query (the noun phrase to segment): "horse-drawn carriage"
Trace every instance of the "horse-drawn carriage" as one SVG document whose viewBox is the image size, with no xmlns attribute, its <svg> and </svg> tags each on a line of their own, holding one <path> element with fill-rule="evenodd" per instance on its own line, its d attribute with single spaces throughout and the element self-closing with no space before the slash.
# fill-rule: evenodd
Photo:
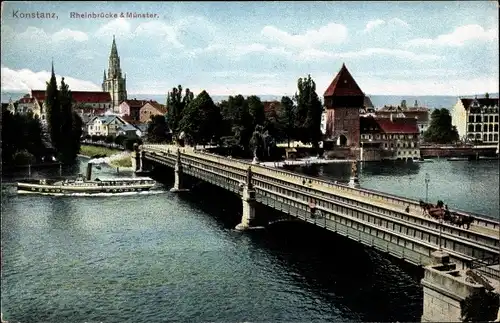
<svg viewBox="0 0 500 323">
<path fill-rule="evenodd" d="M 467 215 L 460 214 L 449 210 L 447 205 L 444 205 L 444 201 L 438 200 L 436 205 L 429 203 L 420 200 L 420 206 L 423 212 L 422 215 L 427 215 L 433 218 L 438 220 L 442 220 L 456 226 L 460 227 L 464 226 L 468 229 L 470 229 L 470 224 L 472 224 L 474 220 L 474 217 Z"/>
</svg>

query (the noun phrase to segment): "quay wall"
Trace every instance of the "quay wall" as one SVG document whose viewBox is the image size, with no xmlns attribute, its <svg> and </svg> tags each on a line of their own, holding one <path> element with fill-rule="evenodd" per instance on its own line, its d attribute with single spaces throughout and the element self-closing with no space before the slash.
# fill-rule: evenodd
<svg viewBox="0 0 500 323">
<path fill-rule="evenodd" d="M 444 158 L 453 157 L 465 157 L 488 156 L 495 156 L 495 148 L 481 148 L 475 149 L 471 147 L 455 147 L 451 148 L 427 147 L 420 147 L 420 153 L 421 157 L 426 158 L 446 157 Z"/>
</svg>

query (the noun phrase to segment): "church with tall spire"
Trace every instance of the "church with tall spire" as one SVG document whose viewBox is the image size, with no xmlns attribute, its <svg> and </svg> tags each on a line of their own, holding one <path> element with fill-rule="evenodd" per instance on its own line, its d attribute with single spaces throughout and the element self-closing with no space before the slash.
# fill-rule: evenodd
<svg viewBox="0 0 500 323">
<path fill-rule="evenodd" d="M 115 38 L 113 34 L 113 39 L 109 61 L 108 71 L 104 70 L 104 74 L 102 86 L 103 91 L 110 93 L 112 103 L 113 111 L 119 106 L 121 102 L 127 99 L 126 82 L 126 74 L 122 77 L 122 71 L 120 65 L 120 58 L 118 54 Z"/>
</svg>

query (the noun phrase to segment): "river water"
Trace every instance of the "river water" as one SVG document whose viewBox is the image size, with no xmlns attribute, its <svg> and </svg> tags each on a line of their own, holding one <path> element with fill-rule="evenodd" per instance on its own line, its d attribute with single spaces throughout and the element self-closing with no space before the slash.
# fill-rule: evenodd
<svg viewBox="0 0 500 323">
<path fill-rule="evenodd" d="M 237 197 L 208 185 L 200 185 L 191 193 L 179 195 L 168 192 L 172 177 L 166 178 L 164 186 L 151 193 L 126 196 L 73 197 L 17 196 L 13 184 L 15 177 L 4 178 L 2 189 L 2 313 L 11 322 L 198 322 L 215 321 L 222 322 L 264 321 L 281 322 L 396 321 L 419 321 L 422 311 L 421 270 L 321 229 L 299 223 L 281 223 L 267 229 L 240 233 L 231 229 L 240 221 L 241 203 Z M 498 216 L 498 168 L 495 162 L 440 162 L 409 166 L 367 164 L 361 170 L 361 185 L 416 198 L 425 196 L 424 173 L 430 173 L 429 197 L 441 196 L 451 207 Z M 320 176 L 342 181 L 348 176 L 349 165 L 331 165 L 320 169 Z M 94 172 L 95 176 L 132 176 L 127 171 L 117 175 L 115 169 L 105 166 Z M 81 166 L 65 170 L 66 176 L 85 171 L 83 160 Z M 276 212 L 263 208 L 258 212 L 271 216 Z"/>
</svg>

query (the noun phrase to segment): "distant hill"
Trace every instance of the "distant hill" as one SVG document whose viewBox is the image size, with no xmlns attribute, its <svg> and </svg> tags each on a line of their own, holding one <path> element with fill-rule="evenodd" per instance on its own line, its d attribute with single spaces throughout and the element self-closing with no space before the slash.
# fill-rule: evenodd
<svg viewBox="0 0 500 323">
<path fill-rule="evenodd" d="M 405 96 L 383 95 L 369 95 L 374 106 L 377 107 L 381 107 L 385 105 L 399 105 L 402 100 L 406 100 L 408 106 L 410 107 L 414 105 L 416 99 L 419 105 L 431 108 L 444 108 L 451 109 L 456 103 L 458 98 L 455 96 Z M 160 95 L 154 94 L 150 95 L 144 94 L 128 94 L 129 99 L 137 98 L 138 99 L 143 99 L 154 100 L 160 103 L 164 104 L 166 100 L 166 95 Z M 23 96 L 28 92 L 5 92 L 1 91 L 1 103 L 8 103 L 10 98 L 17 100 Z M 259 95 L 262 101 L 281 100 L 282 95 Z M 228 98 L 228 96 L 212 95 L 212 99 L 216 102 L 224 100 Z M 500 93 L 490 93 L 490 97 L 498 98 Z M 462 96 L 465 97 L 475 97 L 475 95 L 471 95 L 469 96 Z M 476 97 L 484 97 L 484 93 L 480 95 Z"/>
</svg>

